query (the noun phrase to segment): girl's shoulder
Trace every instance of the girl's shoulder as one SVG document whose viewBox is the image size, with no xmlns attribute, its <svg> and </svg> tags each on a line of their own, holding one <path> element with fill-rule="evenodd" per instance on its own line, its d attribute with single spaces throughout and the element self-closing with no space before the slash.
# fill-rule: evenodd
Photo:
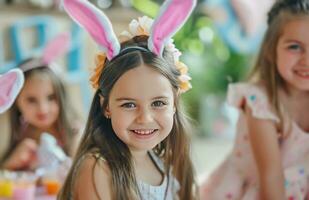
<svg viewBox="0 0 309 200">
<path fill-rule="evenodd" d="M 99 168 L 100 167 L 101 167 L 108 170 L 109 172 L 108 166 L 106 161 L 101 155 L 98 149 L 92 149 L 87 153 L 80 157 L 77 162 L 75 167 L 76 167 L 77 170 L 80 171 L 84 168 L 82 167 L 86 167 L 86 168 L 90 166 L 96 167 L 97 164 Z M 106 171 L 105 169 L 104 171 Z"/>
<path fill-rule="evenodd" d="M 105 199 L 110 199 L 106 197 L 111 197 L 111 192 L 110 183 L 111 181 L 110 170 L 105 160 L 100 156 L 99 152 L 94 150 L 86 154 L 79 160 L 75 166 L 74 173 L 74 177 L 76 178 L 74 186 L 74 199 L 102 199 L 103 195 Z"/>
<path fill-rule="evenodd" d="M 241 110 L 244 111 L 244 110 L 246 106 L 250 108 L 254 117 L 262 119 L 268 119 L 277 122 L 279 122 L 279 118 L 270 102 L 265 86 L 261 83 L 233 83 L 228 86 L 227 100 L 228 104 Z"/>
</svg>

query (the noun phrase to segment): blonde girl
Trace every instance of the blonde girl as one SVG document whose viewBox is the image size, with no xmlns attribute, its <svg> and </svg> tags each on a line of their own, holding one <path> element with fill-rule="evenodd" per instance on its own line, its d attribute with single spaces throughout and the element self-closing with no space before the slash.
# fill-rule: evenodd
<svg viewBox="0 0 309 200">
<path fill-rule="evenodd" d="M 297 199 L 302 200 L 308 197 L 309 183 L 309 119 L 309 63 L 309 0 L 279 0 L 273 6 L 268 15 L 268 28 L 255 66 L 249 83 L 233 84 L 229 86 L 228 102 L 240 110 L 240 116 L 237 128 L 237 135 L 234 148 L 227 158 L 201 186 L 202 199 L 216 200 L 227 199 L 256 200 L 260 199 L 267 200 Z"/>
<path fill-rule="evenodd" d="M 78 139 L 80 139 L 79 130 L 82 125 L 78 123 L 79 121 L 70 105 L 63 81 L 58 72 L 56 67 L 53 62 L 57 58 L 67 52 L 70 39 L 68 33 L 62 33 L 53 38 L 46 46 L 41 57 L 28 59 L 22 62 L 17 68 L 22 70 L 25 81 L 23 87 L 9 110 L 10 122 L 10 141 L 6 152 L 1 161 L 1 167 L 10 170 L 33 170 L 37 168 L 38 161 L 37 154 L 41 134 L 46 132 L 54 136 L 58 143 L 68 155 L 72 156 L 77 146 Z"/>
</svg>

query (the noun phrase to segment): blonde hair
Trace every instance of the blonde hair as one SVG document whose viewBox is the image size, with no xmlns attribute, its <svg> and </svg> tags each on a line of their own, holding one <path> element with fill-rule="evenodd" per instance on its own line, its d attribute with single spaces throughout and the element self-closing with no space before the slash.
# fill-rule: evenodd
<svg viewBox="0 0 309 200">
<path fill-rule="evenodd" d="M 309 0 L 278 0 L 271 9 L 268 14 L 268 28 L 265 34 L 257 59 L 256 63 L 249 77 L 252 82 L 263 82 L 269 98 L 271 104 L 275 110 L 280 119 L 280 124 L 279 126 L 281 130 L 285 130 L 283 124 L 284 124 L 283 113 L 284 111 L 278 97 L 278 90 L 281 88 L 287 91 L 285 86 L 285 82 L 282 78 L 278 72 L 277 67 L 276 61 L 277 59 L 276 50 L 278 43 L 278 41 L 281 35 L 285 25 L 290 21 L 305 16 L 309 14 Z"/>
</svg>

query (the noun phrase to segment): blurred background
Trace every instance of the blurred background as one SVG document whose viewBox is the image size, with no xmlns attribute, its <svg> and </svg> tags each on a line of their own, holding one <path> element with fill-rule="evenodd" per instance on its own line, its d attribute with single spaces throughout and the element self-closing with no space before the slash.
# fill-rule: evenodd
<svg viewBox="0 0 309 200">
<path fill-rule="evenodd" d="M 233 145 L 233 141 L 238 114 L 237 110 L 227 105 L 225 101 L 227 87 L 229 83 L 243 81 L 254 62 L 255 57 L 262 39 L 266 24 L 266 13 L 274 0 L 261 0 L 257 1 L 243 0 L 198 0 L 198 4 L 194 12 L 182 29 L 174 37 L 175 44 L 182 52 L 181 60 L 188 65 L 192 79 L 193 88 L 182 96 L 189 115 L 192 119 L 194 124 L 192 155 L 199 178 L 205 177 L 222 161 Z M 56 61 L 62 67 L 65 73 L 63 75 L 70 94 L 72 104 L 82 118 L 86 119 L 92 96 L 92 92 L 87 80 L 94 66 L 94 55 L 98 52 L 98 48 L 85 32 L 72 22 L 62 10 L 60 0 L 0 0 L 0 74 L 15 67 L 17 63 L 32 56 L 39 55 L 47 41 L 58 33 L 66 31 L 71 34 L 72 42 L 69 53 L 62 59 Z M 128 25 L 131 20 L 139 16 L 146 15 L 152 17 L 156 16 L 159 7 L 164 0 L 90 0 L 106 13 L 112 22 L 116 34 L 128 29 Z M 0 154 L 5 149 L 8 139 L 7 114 L 0 115 Z"/>
</svg>

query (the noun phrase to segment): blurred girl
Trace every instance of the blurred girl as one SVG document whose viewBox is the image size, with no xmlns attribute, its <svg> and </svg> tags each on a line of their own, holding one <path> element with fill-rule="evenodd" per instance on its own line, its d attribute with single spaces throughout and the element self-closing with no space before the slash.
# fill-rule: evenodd
<svg viewBox="0 0 309 200">
<path fill-rule="evenodd" d="M 202 199 L 216 200 L 229 199 L 255 200 L 259 199 L 270 200 L 296 199 L 301 200 L 305 199 L 309 188 L 309 66 L 309 0 L 280 0 L 275 3 L 268 15 L 268 28 L 250 82 L 230 85 L 228 95 L 228 102 L 240 109 L 240 115 L 235 146 L 232 152 L 220 166 L 201 187 Z"/>
<path fill-rule="evenodd" d="M 17 98 L 10 110 L 10 119 L 11 135 L 8 149 L 1 162 L 1 167 L 10 170 L 28 170 L 36 168 L 37 162 L 37 150 L 40 137 L 44 131 L 54 136 L 57 140 L 59 145 L 64 149 L 67 154 L 72 155 L 78 139 L 78 128 L 80 125 L 76 123 L 75 117 L 68 101 L 63 83 L 59 76 L 56 72 L 55 67 L 51 64 L 53 60 L 67 51 L 69 43 L 69 38 L 67 34 L 62 34 L 57 37 L 48 43 L 44 50 L 42 58 L 34 58 L 26 60 L 17 67 L 24 72 L 25 81 L 24 85 Z"/>
</svg>

